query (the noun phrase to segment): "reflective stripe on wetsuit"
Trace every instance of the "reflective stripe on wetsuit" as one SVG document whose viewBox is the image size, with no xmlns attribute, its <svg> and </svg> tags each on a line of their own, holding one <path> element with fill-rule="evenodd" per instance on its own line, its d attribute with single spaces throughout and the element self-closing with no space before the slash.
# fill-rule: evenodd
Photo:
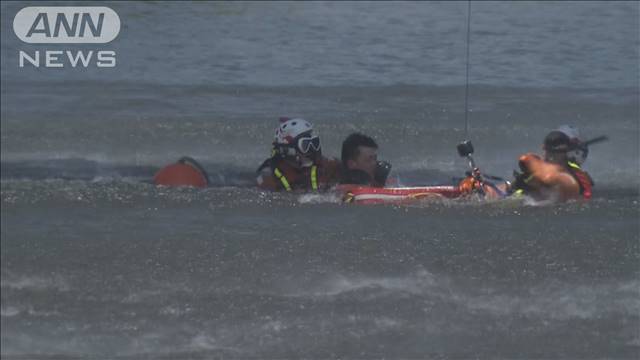
<svg viewBox="0 0 640 360">
<path fill-rule="evenodd" d="M 317 171 L 317 166 L 315 165 L 313 165 L 311 169 L 311 175 L 310 173 L 311 179 L 311 185 L 313 190 L 318 190 Z"/>
<path fill-rule="evenodd" d="M 286 191 L 291 191 L 291 187 L 287 179 L 286 178 L 278 168 L 275 168 L 274 171 L 274 175 L 279 179 L 283 186 Z"/>
<path fill-rule="evenodd" d="M 274 171 L 274 175 L 279 179 L 283 186 L 286 191 L 291 191 L 292 189 L 289 182 L 282 172 L 277 168 L 275 168 Z M 316 164 L 311 167 L 310 179 L 311 177 L 311 186 L 313 190 L 318 190 L 317 168 Z"/>
</svg>

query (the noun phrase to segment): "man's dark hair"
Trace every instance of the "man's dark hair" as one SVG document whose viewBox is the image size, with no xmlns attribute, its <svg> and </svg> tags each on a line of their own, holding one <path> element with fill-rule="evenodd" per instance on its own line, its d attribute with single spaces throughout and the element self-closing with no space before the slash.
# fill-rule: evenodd
<svg viewBox="0 0 640 360">
<path fill-rule="evenodd" d="M 347 160 L 351 159 L 352 160 L 358 156 L 359 152 L 358 148 L 359 146 L 368 147 L 376 149 L 379 147 L 374 140 L 370 137 L 360 133 L 352 133 L 343 141 L 342 145 L 341 158 L 342 162 L 346 165 Z"/>
<path fill-rule="evenodd" d="M 552 152 L 565 152 L 570 150 L 571 141 L 569 137 L 564 133 L 560 131 L 552 131 L 545 137 L 543 146 L 545 150 Z"/>
</svg>

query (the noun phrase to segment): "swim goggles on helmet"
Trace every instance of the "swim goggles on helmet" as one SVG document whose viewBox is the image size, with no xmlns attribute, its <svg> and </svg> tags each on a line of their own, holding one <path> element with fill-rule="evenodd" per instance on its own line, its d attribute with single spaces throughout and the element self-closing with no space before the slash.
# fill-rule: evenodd
<svg viewBox="0 0 640 360">
<path fill-rule="evenodd" d="M 316 152 L 320 151 L 321 147 L 320 140 L 318 136 L 314 136 L 312 137 L 302 137 L 298 139 L 297 144 L 297 148 L 300 153 L 305 154 L 312 152 Z"/>
</svg>

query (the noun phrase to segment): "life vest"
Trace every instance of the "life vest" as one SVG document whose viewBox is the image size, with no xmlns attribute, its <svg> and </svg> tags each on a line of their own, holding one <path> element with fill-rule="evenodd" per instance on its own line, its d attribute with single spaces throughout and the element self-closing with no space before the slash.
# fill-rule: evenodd
<svg viewBox="0 0 640 360">
<path fill-rule="evenodd" d="M 273 167 L 273 174 L 280 182 L 285 191 L 292 191 L 291 183 L 296 179 L 291 177 L 289 178 L 277 167 Z M 318 180 L 317 171 L 318 167 L 315 164 L 310 167 L 308 178 L 308 182 L 311 190 L 316 191 L 318 190 Z"/>
<path fill-rule="evenodd" d="M 575 163 L 569 162 L 564 166 L 545 161 L 535 154 L 525 154 L 520 157 L 519 162 L 520 167 L 523 173 L 516 181 L 517 187 L 525 192 L 535 194 L 540 192 L 544 193 L 544 189 L 555 189 L 554 191 L 559 194 L 561 199 L 565 200 L 582 197 L 586 199 L 590 199 L 592 195 L 592 189 L 593 183 L 589 175 L 585 172 Z M 517 194 L 523 191 L 516 191 Z"/>
<path fill-rule="evenodd" d="M 290 191 L 299 189 L 315 191 L 324 190 L 329 187 L 332 183 L 336 183 L 338 178 L 338 162 L 329 160 L 323 158 L 316 162 L 311 167 L 297 168 L 288 164 L 282 159 L 274 157 L 265 161 L 258 169 L 259 174 L 264 168 L 269 168 L 271 173 L 278 183 L 280 188 L 286 191 Z"/>
<path fill-rule="evenodd" d="M 581 169 L 581 168 L 577 163 L 573 162 L 569 162 L 567 163 L 570 174 L 575 178 L 578 183 L 580 187 L 580 194 L 586 199 L 590 199 L 592 196 L 592 190 L 594 183 L 589 174 Z"/>
</svg>

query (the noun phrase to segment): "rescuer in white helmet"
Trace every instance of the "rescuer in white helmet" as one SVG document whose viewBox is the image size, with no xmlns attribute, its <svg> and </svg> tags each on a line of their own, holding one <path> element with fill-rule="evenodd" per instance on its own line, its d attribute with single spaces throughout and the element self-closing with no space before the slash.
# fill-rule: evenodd
<svg viewBox="0 0 640 360">
<path fill-rule="evenodd" d="M 335 159 L 328 159 L 322 156 L 320 138 L 315 134 L 311 123 L 301 118 L 290 118 L 282 117 L 275 133 L 271 157 L 263 162 L 257 171 L 257 185 L 263 189 L 277 191 L 291 191 L 295 190 L 310 191 L 325 190 L 338 182 L 340 165 L 339 161 Z"/>
</svg>

